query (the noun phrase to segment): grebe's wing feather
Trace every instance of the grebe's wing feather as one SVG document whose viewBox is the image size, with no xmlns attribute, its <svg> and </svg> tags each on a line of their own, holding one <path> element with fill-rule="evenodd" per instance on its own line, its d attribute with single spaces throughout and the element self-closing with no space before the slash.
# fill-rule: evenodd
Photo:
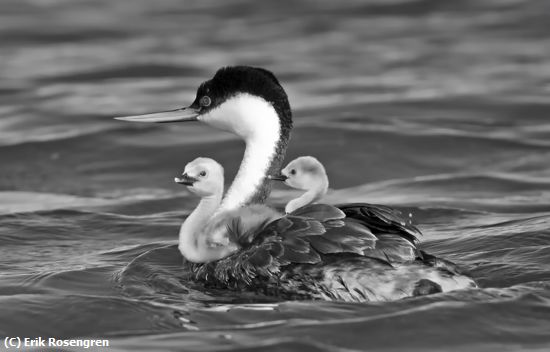
<svg viewBox="0 0 550 352">
<path fill-rule="evenodd" d="M 404 219 L 400 211 L 383 205 L 370 204 L 364 203 L 349 203 L 351 204 L 335 205 L 345 213 L 347 219 L 354 219 L 359 221 L 369 228 L 374 234 L 383 233 L 394 234 L 406 239 L 414 244 L 418 241 L 418 237 L 421 236 L 421 232 L 413 225 Z"/>
<path fill-rule="evenodd" d="M 365 256 L 375 257 L 393 262 L 407 262 L 412 261 L 419 257 L 419 252 L 415 245 L 402 237 L 397 236 L 394 234 L 380 234 L 377 236 L 378 240 L 373 248 L 365 248 L 363 252 Z"/>
<path fill-rule="evenodd" d="M 376 238 L 375 246 L 369 247 L 365 247 L 363 251 L 364 255 L 397 262 L 413 261 L 418 257 L 422 257 L 416 246 L 421 233 L 414 225 L 404 219 L 400 211 L 386 206 L 373 204 L 361 203 L 353 203 L 336 206 L 346 214 L 346 225 L 355 222 L 369 229 Z"/>
<path fill-rule="evenodd" d="M 419 255 L 415 244 L 421 233 L 412 225 L 407 223 L 401 216 L 401 212 L 385 206 L 368 204 L 350 204 L 337 207 L 325 204 L 312 204 L 298 209 L 291 214 L 293 216 L 312 217 L 320 221 L 326 230 L 321 236 L 309 237 L 308 241 L 315 250 L 322 254 L 330 254 L 346 252 L 359 254 L 397 262 L 412 261 Z"/>
</svg>

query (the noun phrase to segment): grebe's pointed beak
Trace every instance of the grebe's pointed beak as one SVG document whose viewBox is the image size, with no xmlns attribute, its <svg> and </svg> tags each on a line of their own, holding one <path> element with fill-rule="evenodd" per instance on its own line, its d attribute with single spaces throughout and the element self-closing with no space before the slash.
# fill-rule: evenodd
<svg viewBox="0 0 550 352">
<path fill-rule="evenodd" d="M 280 174 L 281 175 L 268 175 L 267 178 L 271 180 L 282 181 L 286 181 L 288 177 L 284 175 Z"/>
<path fill-rule="evenodd" d="M 199 109 L 191 107 L 187 107 L 168 111 L 151 113 L 146 114 L 129 116 L 119 117 L 115 117 L 114 119 L 125 121 L 134 122 L 157 123 L 183 122 L 190 121 L 197 121 L 198 116 L 200 113 Z"/>
</svg>

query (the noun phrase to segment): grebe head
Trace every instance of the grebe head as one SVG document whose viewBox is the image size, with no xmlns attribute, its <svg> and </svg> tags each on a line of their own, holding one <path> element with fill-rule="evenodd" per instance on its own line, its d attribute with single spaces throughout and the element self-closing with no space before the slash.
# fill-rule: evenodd
<svg viewBox="0 0 550 352">
<path fill-rule="evenodd" d="M 286 93 L 273 73 L 265 69 L 246 66 L 223 67 L 216 72 L 213 78 L 202 83 L 197 90 L 196 97 L 192 104 L 187 107 L 169 111 L 134 116 L 118 117 L 116 119 L 128 121 L 165 123 L 170 122 L 199 121 L 220 129 L 235 133 L 246 140 L 253 137 L 259 131 L 279 127 L 282 133 L 289 132 L 292 126 L 292 120 L 290 107 Z"/>
<path fill-rule="evenodd" d="M 287 185 L 293 188 L 303 190 L 308 190 L 321 184 L 326 184 L 328 187 L 328 178 L 324 166 L 315 158 L 311 156 L 302 156 L 292 161 L 282 170 L 280 175 L 270 176 L 271 179 L 283 181 Z"/>
<path fill-rule="evenodd" d="M 176 183 L 184 185 L 193 193 L 201 197 L 220 195 L 223 193 L 224 181 L 224 170 L 222 166 L 211 158 L 197 158 L 186 165 L 183 173 L 181 176 L 174 179 Z"/>
</svg>

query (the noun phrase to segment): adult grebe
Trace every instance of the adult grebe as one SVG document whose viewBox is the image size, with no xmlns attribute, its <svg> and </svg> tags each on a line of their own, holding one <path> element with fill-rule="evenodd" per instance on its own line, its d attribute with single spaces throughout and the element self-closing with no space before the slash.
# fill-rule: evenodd
<svg viewBox="0 0 550 352">
<path fill-rule="evenodd" d="M 476 286 L 473 280 L 457 272 L 454 266 L 417 250 L 416 243 L 420 232 L 401 218 L 399 213 L 387 207 L 367 204 L 348 204 L 337 207 L 323 204 L 314 204 L 302 208 L 268 224 L 256 232 L 241 232 L 234 226 L 234 239 L 240 248 L 228 257 L 210 263 L 196 264 L 196 278 L 219 286 L 260 291 L 285 298 L 297 298 L 354 301 L 389 300 L 423 294 Z M 212 126 L 235 133 L 245 141 L 246 147 L 240 168 L 217 212 L 233 211 L 250 204 L 263 203 L 270 192 L 270 182 L 266 176 L 278 173 L 285 154 L 292 126 L 291 112 L 286 93 L 275 76 L 265 69 L 242 66 L 219 69 L 213 78 L 200 85 L 195 100 L 189 107 L 165 112 L 117 118 L 121 120 L 141 122 L 160 122 L 200 121 Z M 396 261 L 365 256 L 373 250 L 385 253 L 386 257 L 400 259 Z"/>
<path fill-rule="evenodd" d="M 328 178 L 324 166 L 315 158 L 311 156 L 302 156 L 293 160 L 281 171 L 280 175 L 268 175 L 269 179 L 281 181 L 292 188 L 307 191 L 299 197 L 291 200 L 285 205 L 285 212 L 290 213 L 306 205 L 313 204 L 321 200 L 323 196 L 327 193 L 329 184 Z"/>
</svg>

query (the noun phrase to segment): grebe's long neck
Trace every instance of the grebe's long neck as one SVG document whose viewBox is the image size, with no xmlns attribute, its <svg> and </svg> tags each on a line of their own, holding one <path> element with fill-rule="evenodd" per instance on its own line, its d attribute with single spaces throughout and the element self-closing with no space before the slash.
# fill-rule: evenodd
<svg viewBox="0 0 550 352">
<path fill-rule="evenodd" d="M 246 108 L 246 113 L 241 113 L 244 126 L 236 131 L 245 141 L 246 147 L 241 165 L 235 178 L 220 206 L 218 212 L 226 211 L 254 203 L 263 203 L 271 191 L 271 182 L 265 177 L 270 173 L 275 173 L 279 171 L 286 152 L 291 126 L 282 126 L 277 112 L 272 105 L 262 99 L 248 96 L 241 100 L 243 106 L 239 106 L 242 109 Z"/>
<path fill-rule="evenodd" d="M 191 214 L 186 219 L 180 228 L 179 239 L 179 249 L 182 254 L 187 260 L 195 262 L 201 262 L 204 255 L 202 252 L 202 247 L 200 242 L 199 242 L 202 231 L 221 203 L 222 191 L 218 194 L 201 198 L 200 202 Z"/>
</svg>

